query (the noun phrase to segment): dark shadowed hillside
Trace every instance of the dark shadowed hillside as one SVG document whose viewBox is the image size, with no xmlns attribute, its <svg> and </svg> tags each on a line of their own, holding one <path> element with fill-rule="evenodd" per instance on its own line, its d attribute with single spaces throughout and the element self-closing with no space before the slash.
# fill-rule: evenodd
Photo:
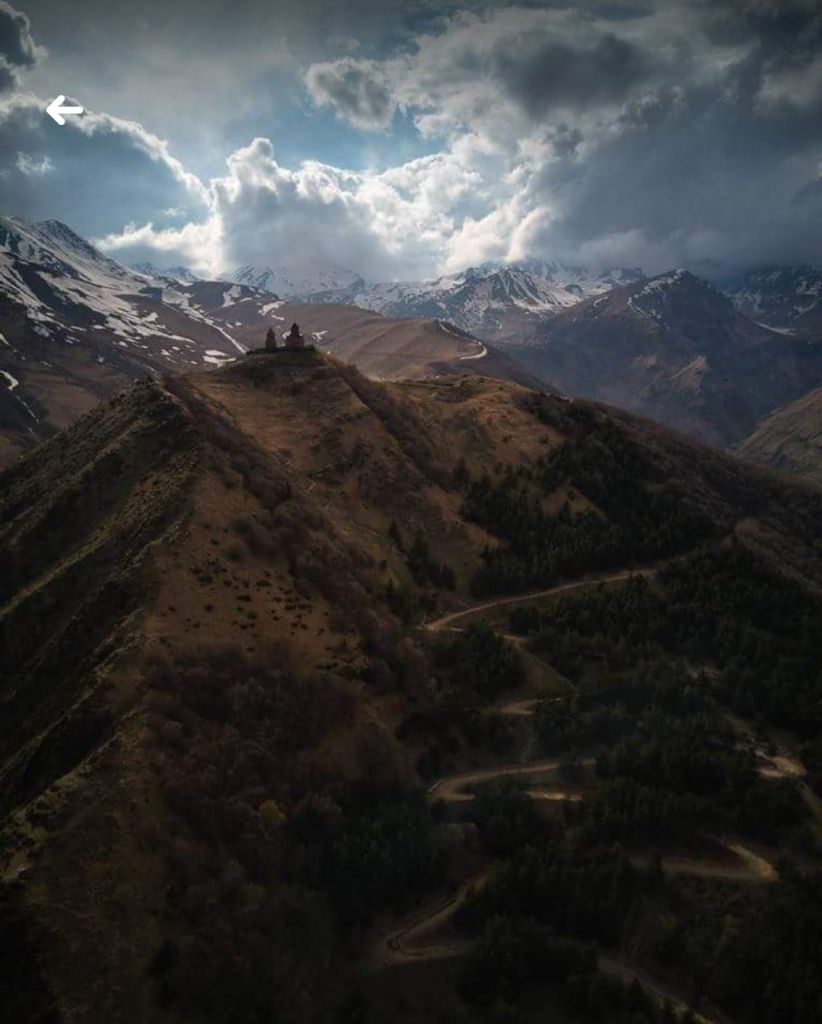
<svg viewBox="0 0 822 1024">
<path fill-rule="evenodd" d="M 560 825 L 531 808 L 527 793 L 490 796 L 465 818 L 449 818 L 449 802 L 471 801 L 439 780 L 470 769 L 497 774 L 533 745 L 530 713 L 503 714 L 506 694 L 537 698 L 545 686 L 565 686 L 539 653 L 521 656 L 489 628 L 440 625 L 467 609 L 582 584 L 606 600 L 597 580 L 625 581 L 629 571 L 684 564 L 664 581 L 686 611 L 707 564 L 739 594 L 716 671 L 724 687 L 739 645 L 757 643 L 775 668 L 759 683 L 770 700 L 779 671 L 793 671 L 770 636 L 745 633 L 750 589 L 768 586 L 797 624 L 791 651 L 811 660 L 816 649 L 801 631 L 817 612 L 822 588 L 822 498 L 627 414 L 472 375 L 382 385 L 323 355 L 308 350 L 255 356 L 216 371 L 141 382 L 30 453 L 0 478 L 0 554 L 2 558 L 0 788 L 4 957 L 2 983 L 14 993 L 10 1022 L 411 1020 L 420 992 L 479 1021 L 506 992 L 507 949 L 537 944 L 563 979 L 581 971 L 580 991 L 627 1003 L 629 989 L 585 943 L 613 944 L 649 900 L 667 912 L 632 866 L 601 852 L 618 827 L 568 818 L 569 842 L 584 844 L 582 884 L 567 891 L 614 894 L 596 925 L 583 901 L 552 911 L 531 896 L 533 871 L 570 872 L 569 853 L 554 848 Z M 451 959 L 473 949 L 462 981 L 421 960 L 424 982 L 400 1009 L 406 939 L 382 941 L 427 907 L 448 907 L 472 872 L 525 851 L 533 840 L 547 860 L 502 872 L 483 903 L 467 903 L 459 934 L 440 940 Z M 718 803 L 699 804 L 703 830 L 749 827 L 727 809 L 757 781 L 733 753 L 708 695 L 688 709 L 687 729 L 707 721 L 739 787 Z M 553 643 L 569 681 L 586 675 L 575 660 L 591 648 L 610 660 L 607 627 L 587 638 L 600 605 L 592 612 L 564 612 L 579 639 Z M 654 640 L 703 658 L 686 613 L 669 629 L 654 606 Z M 538 916 L 492 923 L 517 884 L 516 896 Z M 571 1021 L 620 1020 L 593 1016 L 557 981 Z M 820 696 L 802 661 L 803 699 L 810 707 Z M 631 633 L 616 668 L 628 662 L 643 640 Z M 637 726 L 656 713 L 641 688 Z M 679 713 L 675 697 L 663 687 L 665 715 Z M 523 992 L 540 973 L 528 959 Z M 748 885 L 751 868 L 730 868 Z"/>
</svg>

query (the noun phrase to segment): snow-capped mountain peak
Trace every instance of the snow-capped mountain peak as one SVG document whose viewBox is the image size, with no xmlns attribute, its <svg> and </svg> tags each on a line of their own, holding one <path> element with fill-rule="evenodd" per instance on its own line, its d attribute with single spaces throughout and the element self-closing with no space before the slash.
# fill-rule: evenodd
<svg viewBox="0 0 822 1024">
<path fill-rule="evenodd" d="M 685 315 L 693 317 L 696 311 L 701 318 L 714 320 L 727 319 L 733 316 L 734 308 L 731 300 L 708 281 L 680 268 L 657 276 L 643 283 L 640 288 L 634 289 L 628 300 L 629 306 L 636 311 L 645 313 L 660 321 Z"/>
<path fill-rule="evenodd" d="M 0 435 L 0 464 L 11 449 L 22 450 L 91 406 L 103 395 L 118 390 L 129 380 L 155 373 L 221 365 L 247 350 L 239 331 L 252 312 L 270 308 L 277 296 L 219 282 L 187 284 L 166 275 L 139 272 L 110 259 L 60 221 L 33 223 L 17 218 L 0 218 L 0 417 L 9 436 Z"/>
<path fill-rule="evenodd" d="M 355 303 L 392 315 L 411 316 L 435 316 L 447 320 L 484 339 L 500 343 L 525 340 L 533 336 L 541 323 L 590 296 L 600 294 L 620 284 L 641 279 L 641 272 L 626 268 L 600 272 L 565 266 L 552 261 L 532 259 L 511 263 L 486 263 L 433 281 L 371 286 L 352 297 Z"/>
<path fill-rule="evenodd" d="M 0 218 L 0 249 L 18 259 L 71 277 L 84 276 L 89 279 L 122 281 L 133 276 L 126 268 L 105 256 L 66 225 L 56 219 L 38 223 L 31 223 L 19 218 Z"/>
<path fill-rule="evenodd" d="M 326 294 L 348 294 L 364 286 L 361 275 L 347 269 L 314 261 L 309 261 L 298 267 L 245 265 L 228 275 L 224 275 L 224 279 L 272 292 L 287 298 L 312 296 Z"/>
<path fill-rule="evenodd" d="M 166 278 L 186 284 L 201 280 L 200 276 L 196 274 L 189 268 L 181 265 L 166 267 L 160 267 L 149 261 L 130 264 L 130 268 L 151 279 Z"/>
<path fill-rule="evenodd" d="M 313 302 L 332 302 L 352 304 L 391 316 L 410 317 L 432 317 L 450 322 L 463 329 L 491 341 L 521 340 L 532 335 L 539 323 L 587 297 L 641 278 L 641 272 L 633 268 L 620 268 L 598 271 L 566 266 L 550 260 L 530 259 L 511 263 L 491 261 L 431 280 L 367 283 L 355 272 L 335 267 L 309 263 L 300 270 L 282 267 L 242 267 L 229 276 L 230 280 L 274 291 L 283 296 Z"/>
</svg>

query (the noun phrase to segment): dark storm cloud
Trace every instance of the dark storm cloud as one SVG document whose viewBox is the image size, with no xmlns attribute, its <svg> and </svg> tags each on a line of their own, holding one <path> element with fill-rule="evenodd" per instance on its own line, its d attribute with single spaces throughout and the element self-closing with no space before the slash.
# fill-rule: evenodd
<svg viewBox="0 0 822 1024">
<path fill-rule="evenodd" d="M 385 128 L 393 117 L 394 105 L 390 90 L 385 78 L 372 62 L 357 61 L 350 58 L 343 58 L 337 61 L 312 65 L 306 77 L 306 82 L 313 99 L 320 105 L 330 104 L 345 118 L 358 127 L 369 129 Z"/>
<path fill-rule="evenodd" d="M 43 97 L 72 92 L 88 109 L 109 111 L 59 132 L 14 96 L 0 103 L 0 181 L 6 212 L 71 218 L 83 232 L 110 235 L 111 251 L 149 253 L 153 246 L 210 264 L 288 261 L 308 251 L 372 275 L 434 273 L 491 258 L 542 255 L 575 261 L 644 263 L 651 270 L 677 265 L 805 260 L 822 263 L 819 221 L 822 210 L 822 4 L 817 0 L 580 0 L 576 3 L 486 0 L 175 0 L 169 3 L 86 0 L 82 18 L 63 0 L 27 0 L 32 24 L 0 0 L 0 40 L 8 56 L 0 66 L 0 90 L 28 73 L 27 86 Z M 49 47 L 51 58 L 40 62 L 35 40 Z M 392 143 L 412 139 L 410 151 Z"/>
<path fill-rule="evenodd" d="M 382 127 L 388 123 L 395 107 L 454 116 L 470 129 L 474 120 L 488 120 L 504 99 L 529 121 L 549 124 L 555 112 L 617 106 L 655 73 L 655 57 L 640 44 L 602 27 L 601 19 L 574 15 L 569 10 L 533 5 L 500 10 L 489 9 L 481 16 L 462 15 L 442 24 L 439 32 L 417 37 L 417 54 L 402 54 L 385 62 L 347 57 L 311 66 L 306 76 L 307 86 L 316 102 L 333 106 L 339 115 L 359 127 Z"/>
<path fill-rule="evenodd" d="M 12 8 L 5 0 L 0 0 L 0 53 L 6 60 L 10 64 L 22 67 L 32 67 L 39 58 L 41 52 L 35 44 L 31 35 L 29 20 L 25 14 Z"/>
<path fill-rule="evenodd" d="M 577 48 L 547 39 L 531 41 L 524 38 L 516 49 L 503 48 L 492 58 L 493 73 L 514 100 L 520 103 L 532 119 L 542 118 L 558 107 L 578 108 L 588 104 L 622 99 L 648 72 L 651 62 L 639 48 L 609 33 Z"/>
<path fill-rule="evenodd" d="M 822 10 L 817 0 L 703 0 L 698 6 L 705 27 L 712 40 L 721 42 L 738 41 L 753 37 L 757 39 L 767 51 L 786 55 L 793 51 L 818 42 L 822 28 Z"/>
<path fill-rule="evenodd" d="M 44 54 L 44 50 L 36 45 L 31 35 L 29 19 L 25 14 L 15 9 L 5 0 L 0 0 L 0 92 L 11 88 L 17 83 L 18 71 L 32 68 Z"/>
<path fill-rule="evenodd" d="M 760 262 L 821 262 L 822 256 L 819 227 L 822 222 L 822 193 L 818 181 L 822 149 L 818 121 L 811 111 L 792 109 L 759 110 L 754 93 L 730 88 L 730 98 L 718 96 L 713 88 L 664 89 L 626 109 L 618 126 L 590 159 L 552 162 L 532 184 L 536 195 L 552 195 L 559 214 L 533 244 L 547 251 L 565 250 L 575 254 L 601 252 L 605 260 L 639 262 L 654 270 L 679 263 L 707 269 L 712 263 L 739 266 Z"/>
<path fill-rule="evenodd" d="M 712 0 L 711 4 L 701 8 L 703 27 L 709 42 L 746 44 L 749 48 L 747 62 L 748 81 L 758 93 L 762 106 L 782 102 L 785 106 L 815 106 L 822 111 L 822 4 L 817 0 Z"/>
</svg>

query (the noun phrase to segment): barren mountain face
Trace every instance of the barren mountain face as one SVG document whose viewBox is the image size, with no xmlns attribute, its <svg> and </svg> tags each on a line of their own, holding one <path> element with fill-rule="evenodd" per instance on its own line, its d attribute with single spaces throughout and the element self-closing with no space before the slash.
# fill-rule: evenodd
<svg viewBox="0 0 822 1024">
<path fill-rule="evenodd" d="M 766 466 L 799 474 L 818 483 L 822 481 L 822 391 L 817 389 L 804 395 L 792 403 L 779 409 L 761 421 L 756 428 L 740 445 L 737 450 L 742 458 Z"/>
</svg>

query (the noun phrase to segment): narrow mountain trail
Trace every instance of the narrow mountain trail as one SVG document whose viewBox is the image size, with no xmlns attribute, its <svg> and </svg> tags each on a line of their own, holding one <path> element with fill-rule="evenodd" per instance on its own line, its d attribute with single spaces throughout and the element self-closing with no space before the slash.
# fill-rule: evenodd
<svg viewBox="0 0 822 1024">
<path fill-rule="evenodd" d="M 774 882 L 778 876 L 776 870 L 770 862 L 744 845 L 714 835 L 713 839 L 733 856 L 735 863 L 724 863 L 714 860 L 679 857 L 666 857 L 663 862 L 665 870 L 670 873 L 748 883 Z M 544 759 L 528 763 L 512 764 L 463 772 L 438 780 L 428 790 L 428 799 L 452 804 L 469 803 L 475 799 L 475 794 L 467 789 L 501 778 L 524 778 L 555 772 L 561 763 L 558 759 Z M 530 786 L 527 791 L 533 799 L 553 802 L 582 800 L 582 794 L 555 784 L 546 783 Z M 643 867 L 648 865 L 649 857 L 637 855 L 630 858 L 634 866 Z M 592 757 L 579 762 L 582 767 L 592 767 L 595 762 Z"/>
<path fill-rule="evenodd" d="M 498 608 L 511 606 L 578 590 L 597 586 L 600 584 L 626 581 L 632 577 L 655 575 L 657 570 L 652 568 L 633 570 L 624 570 L 619 573 L 579 580 L 557 585 L 538 591 L 533 591 L 482 602 L 448 614 L 424 624 L 424 629 L 435 632 L 453 628 L 456 623 L 465 618 Z"/>
<path fill-rule="evenodd" d="M 812 816 L 812 826 L 818 840 L 822 841 L 822 800 L 807 781 L 807 770 L 795 754 L 796 739 L 790 743 L 783 741 L 775 741 L 771 736 L 767 745 L 756 736 L 753 726 L 742 718 L 729 712 L 726 716 L 729 723 L 752 747 L 757 759 L 759 773 L 763 778 L 780 779 L 791 779 L 797 784 L 800 794 Z"/>
<path fill-rule="evenodd" d="M 470 951 L 471 940 L 453 936 L 443 936 L 437 934 L 453 917 L 466 900 L 486 883 L 492 871 L 488 868 L 466 881 L 455 894 L 446 897 L 405 921 L 400 927 L 379 939 L 374 945 L 368 958 L 373 969 L 411 961 L 426 961 L 448 959 L 465 955 Z"/>
<path fill-rule="evenodd" d="M 556 759 L 547 759 L 527 763 L 508 765 L 492 768 L 474 770 L 441 779 L 428 789 L 429 799 L 442 800 L 449 803 L 470 802 L 476 797 L 473 793 L 465 792 L 466 787 L 480 784 L 504 777 L 524 777 L 554 771 L 559 767 L 560 761 Z M 533 791 L 531 795 L 538 799 L 561 800 L 565 799 L 580 800 L 580 795 L 559 789 L 547 791 L 539 789 Z M 580 763 L 586 766 L 593 766 L 594 759 L 588 759 Z"/>
<path fill-rule="evenodd" d="M 516 717 L 532 717 L 541 698 L 537 697 L 521 698 L 516 699 L 505 704 L 499 708 L 499 713 L 505 715 Z M 561 700 L 559 696 L 548 700 L 549 703 Z"/>
<path fill-rule="evenodd" d="M 535 601 L 556 595 L 610 583 L 623 582 L 635 576 L 653 576 L 658 571 L 655 567 L 633 570 L 623 570 L 617 573 L 583 579 L 557 585 L 538 591 L 532 591 L 481 602 L 447 614 L 422 625 L 428 632 L 462 632 L 464 627 L 457 624 L 482 613 Z M 576 689 L 569 681 L 558 675 L 540 658 L 527 648 L 527 637 L 502 632 L 501 637 L 516 648 L 526 663 L 530 676 L 541 680 L 536 687 L 546 685 L 555 687 L 560 682 L 570 693 Z M 507 711 L 504 707 L 500 712 L 527 716 L 527 711 Z"/>
<path fill-rule="evenodd" d="M 438 903 L 426 913 L 407 922 L 373 947 L 368 958 L 370 970 L 377 970 L 414 962 L 428 962 L 459 958 L 468 954 L 471 948 L 471 940 L 453 936 L 438 935 L 439 930 L 446 926 L 469 896 L 487 882 L 491 872 L 486 871 L 467 882 L 456 895 Z M 636 980 L 661 1003 L 670 1003 L 677 1012 L 683 1013 L 690 1008 L 683 995 L 637 966 L 611 955 L 598 954 L 598 967 L 603 974 L 620 979 L 626 983 Z M 718 1014 L 699 1013 L 692 1010 L 696 1024 L 725 1024 L 727 1018 Z"/>
</svg>

